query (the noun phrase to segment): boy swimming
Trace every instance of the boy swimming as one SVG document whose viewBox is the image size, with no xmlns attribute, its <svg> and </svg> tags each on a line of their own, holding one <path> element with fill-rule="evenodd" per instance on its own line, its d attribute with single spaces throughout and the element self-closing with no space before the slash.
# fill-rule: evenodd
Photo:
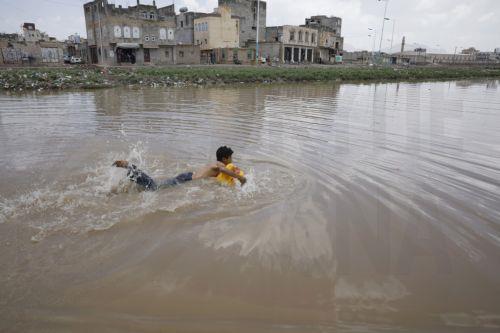
<svg viewBox="0 0 500 333">
<path fill-rule="evenodd" d="M 233 152 L 231 148 L 222 145 L 216 152 L 217 163 L 207 165 L 194 172 L 190 172 L 182 173 L 173 178 L 171 178 L 161 181 L 156 182 L 156 181 L 134 165 L 125 160 L 118 160 L 113 163 L 113 166 L 127 169 L 127 176 L 130 180 L 135 182 L 146 190 L 151 191 L 184 183 L 188 181 L 205 178 L 216 177 L 221 173 L 225 174 L 231 177 L 238 179 L 243 186 L 247 179 L 239 173 L 239 170 L 232 171 L 225 167 L 232 162 L 232 156 Z"/>
</svg>

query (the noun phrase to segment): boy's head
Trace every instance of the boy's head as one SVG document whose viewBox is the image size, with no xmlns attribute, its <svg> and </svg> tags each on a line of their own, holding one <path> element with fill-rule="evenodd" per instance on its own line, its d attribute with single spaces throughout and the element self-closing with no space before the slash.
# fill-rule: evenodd
<svg viewBox="0 0 500 333">
<path fill-rule="evenodd" d="M 226 165 L 230 163 L 232 163 L 232 156 L 233 152 L 232 149 L 226 146 L 223 146 L 218 148 L 216 153 L 217 161 L 224 163 Z"/>
</svg>

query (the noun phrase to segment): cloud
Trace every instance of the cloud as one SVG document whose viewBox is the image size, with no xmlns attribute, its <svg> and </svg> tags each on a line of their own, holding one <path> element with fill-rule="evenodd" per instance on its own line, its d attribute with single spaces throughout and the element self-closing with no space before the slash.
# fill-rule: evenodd
<svg viewBox="0 0 500 333">
<path fill-rule="evenodd" d="M 486 14 L 485 14 L 479 17 L 478 20 L 479 23 L 483 23 L 488 21 L 492 19 L 495 15 L 495 13 L 491 12 Z"/>
<path fill-rule="evenodd" d="M 498 20 L 494 13 L 500 13 L 500 0 L 389 0 L 387 17 L 396 20 L 394 40 L 398 42 L 406 35 L 408 43 L 419 43 L 430 47 L 438 45 L 452 53 L 456 45 L 468 46 L 472 45 L 482 50 L 491 50 L 500 44 L 498 37 Z M 317 14 L 340 16 L 343 20 L 342 32 L 346 43 L 358 49 L 372 49 L 372 41 L 368 36 L 368 28 L 377 29 L 378 46 L 384 8 L 384 3 L 374 0 L 267 0 L 267 25 L 303 24 L 306 17 Z M 45 31 L 50 35 L 62 39 L 75 32 L 85 36 L 85 26 L 83 16 L 83 3 L 91 0 L 46 1 L 42 7 L 39 0 L 25 0 L 21 1 L 5 0 L 3 4 L 2 13 L 0 23 L 0 31 L 17 33 L 22 22 L 35 22 L 40 30 Z M 210 12 L 218 5 L 218 0 L 175 0 L 176 9 L 187 6 L 189 10 Z M 387 40 L 392 34 L 392 22 L 387 23 L 384 35 L 383 47 L 389 47 Z M 107 0 L 117 5 L 135 5 L 136 0 Z M 173 0 L 155 0 L 158 6 L 171 5 Z M 139 0 L 143 3 L 152 3 L 152 0 Z"/>
</svg>

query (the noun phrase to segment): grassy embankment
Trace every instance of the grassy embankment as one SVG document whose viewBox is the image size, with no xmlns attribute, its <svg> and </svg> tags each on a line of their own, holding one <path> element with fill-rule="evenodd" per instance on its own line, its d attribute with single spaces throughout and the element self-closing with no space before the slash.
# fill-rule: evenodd
<svg viewBox="0 0 500 333">
<path fill-rule="evenodd" d="M 302 81 L 310 82 L 315 81 L 413 81 L 436 80 L 451 80 L 481 78 L 500 78 L 500 69 L 474 68 L 421 68 L 399 69 L 390 68 L 300 67 L 239 67 L 202 66 L 198 67 L 166 67 L 112 68 L 105 71 L 101 69 L 77 67 L 69 68 L 56 68 L 16 69 L 0 70 L 0 90 L 34 90 L 80 88 L 100 88 L 123 85 L 172 86 L 185 85 L 245 83 L 297 82 Z"/>
</svg>

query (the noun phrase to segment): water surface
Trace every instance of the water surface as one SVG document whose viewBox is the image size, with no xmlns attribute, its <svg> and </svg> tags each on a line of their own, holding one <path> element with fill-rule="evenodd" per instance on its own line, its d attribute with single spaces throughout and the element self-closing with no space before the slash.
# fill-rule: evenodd
<svg viewBox="0 0 500 333">
<path fill-rule="evenodd" d="M 182 332 L 271 332 L 454 331 L 497 331 L 500 327 L 500 97 L 497 81 L 367 84 L 310 84 L 170 89 L 154 88 L 0 95 L 0 330 L 56 332 L 155 332 L 163 330 Z M 232 160 L 248 174 L 247 186 L 228 189 L 208 179 L 153 193 L 140 191 L 124 179 L 124 171 L 110 166 L 115 159 L 128 159 L 157 178 L 173 176 L 213 161 L 218 146 L 229 145 L 235 152 Z"/>
</svg>

